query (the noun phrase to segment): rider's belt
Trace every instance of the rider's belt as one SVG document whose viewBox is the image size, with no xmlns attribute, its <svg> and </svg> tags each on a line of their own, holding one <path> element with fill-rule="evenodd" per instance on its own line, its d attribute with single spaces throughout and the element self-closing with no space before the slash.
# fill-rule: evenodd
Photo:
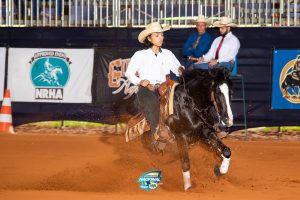
<svg viewBox="0 0 300 200">
<path fill-rule="evenodd" d="M 158 87 L 159 89 L 160 84 L 149 84 L 145 87 L 147 88 L 151 91 L 155 92 L 156 90 L 157 92 Z"/>
</svg>

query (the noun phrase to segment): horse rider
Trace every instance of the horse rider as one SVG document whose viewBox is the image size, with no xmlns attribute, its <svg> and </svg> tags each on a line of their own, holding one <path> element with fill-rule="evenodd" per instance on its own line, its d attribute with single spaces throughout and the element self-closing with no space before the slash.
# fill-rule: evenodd
<svg viewBox="0 0 300 200">
<path fill-rule="evenodd" d="M 221 17 L 220 21 L 216 21 L 213 25 L 214 27 L 218 27 L 220 36 L 215 39 L 212 44 L 208 52 L 198 59 L 198 62 L 194 64 L 194 68 L 206 69 L 218 67 L 222 68 L 226 68 L 232 71 L 234 63 L 240 47 L 240 43 L 238 38 L 232 33 L 232 28 L 236 27 L 238 26 L 234 23 L 233 23 L 231 18 L 225 17 Z"/>
<path fill-rule="evenodd" d="M 180 63 L 172 52 L 166 49 L 162 49 L 162 45 L 164 40 L 164 32 L 170 29 L 169 25 L 163 26 L 157 22 L 154 22 L 146 26 L 145 30 L 141 31 L 138 36 L 138 40 L 145 48 L 136 52 L 132 57 L 128 65 L 125 75 L 130 81 L 132 84 L 140 86 L 137 93 L 137 99 L 139 107 L 144 113 L 146 119 L 150 125 L 151 144 L 154 149 L 157 150 L 157 142 L 160 139 L 154 138 L 155 134 L 159 136 L 159 119 L 160 109 L 159 94 L 157 90 L 160 84 L 166 81 L 166 75 L 170 74 L 170 70 L 177 76 L 181 75 L 184 70 Z"/>
<path fill-rule="evenodd" d="M 193 65 L 194 62 L 198 61 L 198 58 L 203 56 L 206 52 L 207 53 L 212 43 L 212 36 L 206 31 L 207 27 L 211 24 L 211 20 L 210 20 L 206 18 L 202 15 L 200 15 L 195 22 L 196 27 L 196 31 L 195 31 L 191 34 L 190 35 L 184 44 L 182 52 L 183 56 L 187 58 L 184 60 L 184 64 L 186 68 L 188 68 Z"/>
</svg>

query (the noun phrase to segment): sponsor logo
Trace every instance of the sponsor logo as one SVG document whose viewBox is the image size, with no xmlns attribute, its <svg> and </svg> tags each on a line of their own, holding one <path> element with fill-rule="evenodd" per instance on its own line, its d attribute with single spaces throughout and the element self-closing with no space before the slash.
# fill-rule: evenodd
<svg viewBox="0 0 300 200">
<path fill-rule="evenodd" d="M 35 99 L 63 100 L 64 88 L 68 82 L 70 74 L 69 66 L 71 63 L 70 59 L 66 55 L 65 53 L 56 51 L 44 51 L 35 53 L 29 63 L 31 64 L 31 70 L 30 74 L 32 83 L 35 87 Z"/>
<path fill-rule="evenodd" d="M 109 64 L 108 83 L 109 87 L 114 88 L 116 88 L 117 89 L 111 93 L 116 94 L 117 94 L 124 90 L 124 94 L 127 95 L 123 98 L 125 99 L 127 99 L 129 98 L 135 93 L 138 91 L 138 86 L 132 85 L 130 81 L 125 77 L 125 73 L 130 59 L 118 59 L 110 62 Z"/>
<path fill-rule="evenodd" d="M 161 171 L 155 170 L 157 171 L 150 171 L 145 173 L 141 176 L 139 177 L 138 181 L 140 184 L 140 188 L 147 191 L 152 190 L 153 190 L 157 189 L 159 184 L 161 180 Z"/>
<path fill-rule="evenodd" d="M 284 98 L 291 103 L 298 104 L 300 104 L 300 56 L 299 54 L 296 58 L 290 61 L 285 65 L 281 71 L 281 73 L 279 79 L 279 86 L 281 91 Z"/>
</svg>

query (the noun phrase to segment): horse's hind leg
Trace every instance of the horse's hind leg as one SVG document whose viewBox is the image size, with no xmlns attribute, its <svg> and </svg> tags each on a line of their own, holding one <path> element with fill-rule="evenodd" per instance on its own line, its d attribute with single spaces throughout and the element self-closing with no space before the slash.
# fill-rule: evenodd
<svg viewBox="0 0 300 200">
<path fill-rule="evenodd" d="M 221 163 L 220 167 L 217 168 L 217 172 L 215 168 L 215 171 L 216 175 L 222 175 L 227 174 L 230 163 L 231 156 L 231 152 L 230 148 L 225 145 L 217 136 L 215 133 L 216 132 L 211 132 L 208 137 L 207 142 L 218 154 L 222 159 L 222 163 Z"/>
<path fill-rule="evenodd" d="M 175 138 L 177 139 L 176 140 L 178 148 L 179 154 L 181 161 L 183 173 L 184 189 L 185 191 L 189 189 L 191 187 L 190 172 L 190 162 L 188 152 L 188 144 L 186 139 L 185 136 L 179 136 Z"/>
</svg>

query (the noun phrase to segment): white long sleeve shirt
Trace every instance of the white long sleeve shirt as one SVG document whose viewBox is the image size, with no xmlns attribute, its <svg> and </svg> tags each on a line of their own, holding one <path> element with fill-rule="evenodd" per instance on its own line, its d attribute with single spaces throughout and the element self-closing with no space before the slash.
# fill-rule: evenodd
<svg viewBox="0 0 300 200">
<path fill-rule="evenodd" d="M 225 37 L 221 47 L 219 51 L 219 55 L 218 62 L 228 62 L 232 60 L 235 60 L 235 58 L 237 55 L 240 47 L 240 43 L 237 37 L 230 32 L 228 33 L 227 33 Z M 222 36 L 218 36 L 213 42 L 211 46 L 209 51 L 204 55 L 203 56 L 205 62 L 209 62 L 210 60 L 215 59 L 216 51 L 222 39 Z"/>
<path fill-rule="evenodd" d="M 149 80 L 150 84 L 154 84 L 161 83 L 166 81 L 166 74 L 170 74 L 170 70 L 178 76 L 178 70 L 181 65 L 179 61 L 171 51 L 165 49 L 161 49 L 161 50 L 157 55 L 153 52 L 151 48 L 148 49 L 137 51 L 132 57 L 127 68 L 125 75 L 134 85 L 138 85 L 142 80 Z"/>
</svg>

